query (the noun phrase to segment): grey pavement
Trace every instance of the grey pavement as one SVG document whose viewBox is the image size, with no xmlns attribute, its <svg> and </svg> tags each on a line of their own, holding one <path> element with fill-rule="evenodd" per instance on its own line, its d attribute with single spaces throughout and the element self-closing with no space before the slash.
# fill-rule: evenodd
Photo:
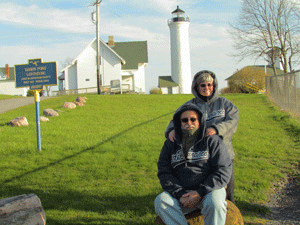
<svg viewBox="0 0 300 225">
<path fill-rule="evenodd" d="M 0 100 L 0 113 L 2 113 L 21 107 L 26 106 L 31 104 L 35 104 L 35 102 L 34 97 L 26 97 L 22 98 L 14 98 L 10 99 Z M 48 99 L 54 97 L 50 97 L 45 96 L 41 97 L 40 96 L 40 101 Z"/>
</svg>

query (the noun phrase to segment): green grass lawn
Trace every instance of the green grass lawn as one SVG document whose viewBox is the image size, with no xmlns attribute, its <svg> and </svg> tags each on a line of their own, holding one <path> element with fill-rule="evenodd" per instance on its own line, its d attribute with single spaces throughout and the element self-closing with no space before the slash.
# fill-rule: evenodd
<svg viewBox="0 0 300 225">
<path fill-rule="evenodd" d="M 22 98 L 22 96 L 16 96 L 8 95 L 4 95 L 0 94 L 0 101 L 5 99 L 16 98 Z"/>
<path fill-rule="evenodd" d="M 178 106 L 190 99 L 193 95 L 86 95 L 88 99 L 85 106 L 74 109 L 62 109 L 61 107 L 65 101 L 75 101 L 76 96 L 61 96 L 40 102 L 41 114 L 43 109 L 50 108 L 62 110 L 59 117 L 51 118 L 49 122 L 41 123 L 42 151 L 37 152 L 35 114 L 35 106 L 31 105 L 0 114 L 0 136 L 1 142 L 0 155 L 0 199 L 23 194 L 35 193 L 41 200 L 46 213 L 48 225 L 110 224 L 114 225 L 121 224 L 154 224 L 155 215 L 153 201 L 162 190 L 156 176 L 157 170 L 156 164 L 162 146 L 165 140 L 164 131 Z M 298 143 L 300 129 L 291 118 L 277 109 L 262 95 L 225 95 L 240 109 L 240 118 L 238 132 L 234 135 L 233 144 L 236 152 L 235 167 L 236 189 L 235 193 L 237 205 L 243 214 L 246 224 L 257 223 L 264 223 L 263 215 L 267 210 L 262 206 L 268 195 L 271 184 L 292 172 L 296 174 L 294 167 L 299 163 L 300 153 Z M 11 127 L 6 125 L 9 121 L 20 116 L 26 116 L 30 125 L 26 127 Z"/>
</svg>

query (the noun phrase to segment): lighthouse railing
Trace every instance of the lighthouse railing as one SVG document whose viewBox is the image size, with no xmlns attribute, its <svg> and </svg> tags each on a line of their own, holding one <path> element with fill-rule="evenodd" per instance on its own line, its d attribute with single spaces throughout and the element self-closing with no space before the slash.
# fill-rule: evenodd
<svg viewBox="0 0 300 225">
<path fill-rule="evenodd" d="M 173 18 L 168 20 L 168 23 L 175 22 L 190 22 L 190 21 L 189 17 L 175 17 Z"/>
</svg>

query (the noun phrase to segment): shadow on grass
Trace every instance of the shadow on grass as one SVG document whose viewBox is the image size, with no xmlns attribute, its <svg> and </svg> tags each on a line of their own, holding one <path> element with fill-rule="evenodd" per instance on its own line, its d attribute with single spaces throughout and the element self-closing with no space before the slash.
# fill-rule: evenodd
<svg viewBox="0 0 300 225">
<path fill-rule="evenodd" d="M 294 140 L 296 146 L 299 146 L 300 144 L 300 123 L 298 122 L 293 122 L 290 120 L 288 120 L 292 117 L 287 113 L 279 113 L 281 114 L 276 113 L 276 114 L 271 116 L 272 119 L 280 123 L 283 127 L 293 139 L 293 142 Z M 294 121 L 297 121 L 297 119 L 294 119 Z"/>
<path fill-rule="evenodd" d="M 243 217 L 248 216 L 255 216 L 253 217 L 264 219 L 264 218 L 269 211 L 270 210 L 266 207 L 258 204 L 252 204 L 248 202 L 242 201 L 236 201 L 236 205 L 239 209 Z M 245 225 L 261 225 L 264 223 L 254 223 L 250 222 L 250 223 L 245 222 Z"/>
<path fill-rule="evenodd" d="M 149 224 L 149 222 L 142 223 L 137 219 L 149 214 L 155 214 L 154 209 L 154 200 L 157 194 L 155 193 L 150 195 L 138 196 L 131 195 L 113 196 L 104 196 L 87 194 L 75 191 L 58 190 L 48 193 L 42 190 L 35 190 L 14 186 L 6 186 L 6 195 L 13 196 L 20 195 L 26 193 L 35 193 L 41 200 L 43 208 L 47 211 L 54 210 L 60 211 L 62 213 L 72 214 L 69 218 L 56 220 L 50 216 L 48 219 L 46 212 L 47 225 L 55 225 L 59 224 L 63 225 L 95 224 L 126 224 L 130 225 L 141 224 Z M 97 213 L 98 218 L 93 218 L 94 214 L 91 217 L 80 215 L 75 214 L 82 212 L 86 214 L 91 213 Z M 122 219 L 117 219 L 118 215 Z M 126 219 L 124 219 L 124 215 L 126 215 Z"/>
<path fill-rule="evenodd" d="M 153 219 L 153 223 L 149 223 L 135 222 L 126 220 L 118 219 L 112 219 L 108 221 L 105 219 L 96 219 L 98 220 L 90 219 L 86 219 L 78 221 L 79 220 L 68 220 L 63 222 L 50 219 L 48 221 L 48 218 L 46 222 L 47 224 L 48 225 L 80 225 L 84 224 L 91 225 L 117 225 L 121 224 L 128 225 L 143 225 L 154 224 L 154 220 Z"/>
<path fill-rule="evenodd" d="M 5 184 L 19 179 L 24 177 L 25 176 L 32 174 L 39 171 L 44 170 L 52 166 L 54 166 L 65 161 L 76 157 L 80 155 L 89 151 L 91 151 L 102 145 L 115 139 L 132 130 L 136 128 L 152 122 L 169 115 L 174 113 L 175 112 L 171 112 L 160 116 L 141 123 L 135 125 L 123 131 L 118 133 L 95 145 L 82 150 L 69 156 L 63 158 L 54 162 L 48 164 L 44 166 L 39 167 L 35 169 L 22 174 L 18 176 L 7 179 L 3 181 L 0 185 L 4 185 Z"/>
<path fill-rule="evenodd" d="M 0 123 L 0 127 L 9 126 L 9 122 L 7 123 Z"/>
<path fill-rule="evenodd" d="M 269 211 L 270 210 L 266 207 L 258 204 L 252 204 L 248 202 L 242 201 L 236 201 L 236 206 L 239 208 L 241 212 L 248 213 L 253 214 L 251 213 L 262 215 L 260 216 L 265 216 Z"/>
<path fill-rule="evenodd" d="M 20 179 L 51 167 L 63 162 L 74 158 L 86 152 L 91 151 L 108 142 L 113 140 L 134 129 L 174 113 L 174 111 L 138 124 L 122 131 L 93 146 L 89 147 L 71 155 L 56 161 L 14 177 L 4 180 L 1 184 L 0 192 L 5 196 L 15 196 L 25 194 L 34 193 L 41 199 L 43 208 L 46 210 L 57 210 L 63 212 L 70 210 L 77 210 L 87 212 L 95 212 L 105 216 L 102 218 L 93 221 L 93 218 L 85 218 L 79 217 L 72 220 L 57 221 L 52 218 L 47 219 L 47 225 L 62 224 L 68 225 L 91 224 L 129 224 L 133 225 L 142 224 L 141 222 L 136 222 L 137 218 L 132 220 L 129 218 L 137 217 L 141 217 L 147 214 L 155 214 L 154 209 L 154 201 L 156 194 L 137 197 L 133 195 L 119 196 L 115 196 L 112 189 L 112 196 L 103 196 L 84 194 L 79 192 L 60 190 L 58 188 L 57 192 L 52 191 L 48 193 L 42 190 L 35 190 L 23 188 L 15 185 L 13 186 L 8 183 L 16 181 Z M 127 220 L 107 219 L 105 215 L 111 211 L 116 212 L 120 212 L 124 214 L 128 213 Z M 149 224 L 146 221 L 144 224 Z"/>
</svg>

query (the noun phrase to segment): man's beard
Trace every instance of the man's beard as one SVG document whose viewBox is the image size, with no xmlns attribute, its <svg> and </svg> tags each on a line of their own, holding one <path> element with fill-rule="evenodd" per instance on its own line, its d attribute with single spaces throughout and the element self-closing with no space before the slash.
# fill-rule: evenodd
<svg viewBox="0 0 300 225">
<path fill-rule="evenodd" d="M 188 125 L 186 126 L 182 129 L 182 131 L 183 135 L 187 135 L 190 136 L 194 134 L 199 128 L 197 130 L 194 125 L 189 125 L 191 126 Z M 193 129 L 188 129 L 191 128 Z"/>
</svg>

